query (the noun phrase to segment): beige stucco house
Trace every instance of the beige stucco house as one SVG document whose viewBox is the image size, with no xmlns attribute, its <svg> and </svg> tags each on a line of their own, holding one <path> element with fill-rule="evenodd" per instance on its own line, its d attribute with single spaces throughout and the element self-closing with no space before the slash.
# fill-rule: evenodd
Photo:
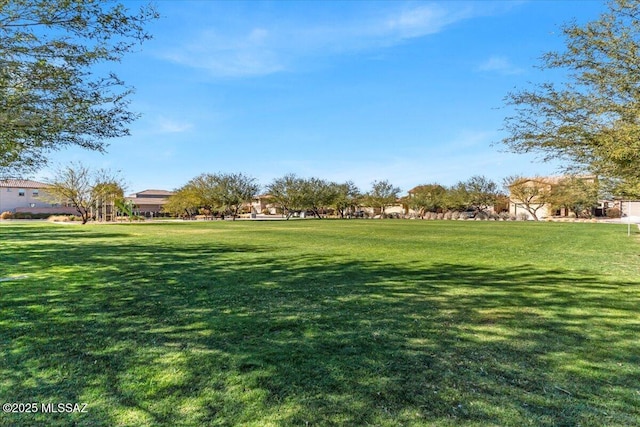
<svg viewBox="0 0 640 427">
<path fill-rule="evenodd" d="M 56 203 L 47 192 L 48 185 L 44 183 L 30 180 L 16 179 L 8 179 L 6 180 L 0 180 L 0 212 L 8 211 L 13 213 L 22 212 L 26 212 L 35 214 L 48 213 L 53 214 L 74 213 L 74 209 L 63 204 Z"/>
<path fill-rule="evenodd" d="M 276 205 L 272 201 L 270 194 L 263 194 L 255 196 L 250 205 L 251 213 L 256 214 L 263 214 L 274 215 L 278 213 L 278 209 Z"/>
<path fill-rule="evenodd" d="M 134 205 L 134 214 L 147 217 L 154 217 L 163 216 L 162 208 L 170 196 L 175 193 L 166 190 L 148 189 L 143 191 L 135 193 L 125 197 L 125 201 L 131 201 Z"/>
<path fill-rule="evenodd" d="M 514 193 L 510 186 L 509 203 L 509 213 L 517 217 L 525 217 L 530 220 L 534 218 L 530 211 L 531 209 L 535 212 L 538 219 L 548 218 L 554 216 L 568 216 L 569 212 L 566 208 L 558 209 L 554 209 L 544 202 L 536 203 L 536 196 L 527 201 L 521 200 Z M 532 188 L 531 194 L 536 194 L 536 190 L 541 194 L 547 193 L 564 180 L 567 176 L 556 176 L 552 177 L 538 177 L 526 179 L 521 185 Z M 597 182 L 597 177 L 590 175 L 577 177 L 589 183 L 593 183 Z M 529 209 L 526 208 L 528 203 Z"/>
<path fill-rule="evenodd" d="M 550 210 L 549 206 L 543 203 L 535 203 L 536 197 L 532 197 L 532 199 L 527 201 L 520 200 L 518 196 L 514 195 L 510 186 L 509 188 L 510 192 L 509 196 L 509 213 L 514 216 L 519 217 L 525 217 L 530 220 L 535 219 L 529 210 L 533 210 L 535 212 L 538 219 L 546 218 L 551 216 L 555 213 Z M 532 193 L 536 191 L 536 187 L 541 193 L 550 191 L 554 185 L 561 179 L 557 177 L 538 177 L 528 179 L 521 185 L 532 188 Z M 528 204 L 529 209 L 526 208 Z"/>
</svg>

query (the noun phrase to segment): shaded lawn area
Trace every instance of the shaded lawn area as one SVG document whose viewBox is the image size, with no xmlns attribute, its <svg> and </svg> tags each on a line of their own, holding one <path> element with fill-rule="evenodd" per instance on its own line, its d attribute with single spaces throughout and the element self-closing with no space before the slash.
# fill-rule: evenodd
<svg viewBox="0 0 640 427">
<path fill-rule="evenodd" d="M 87 414 L 1 414 L 0 425 L 180 426 L 222 425 L 381 425 L 499 425 L 566 426 L 640 425 L 640 245 L 637 232 L 628 239 L 624 225 L 440 221 L 306 221 L 278 222 L 232 222 L 71 226 L 39 223 L 0 223 L 0 278 L 27 276 L 0 282 L 0 398 L 4 402 L 88 403 Z"/>
</svg>

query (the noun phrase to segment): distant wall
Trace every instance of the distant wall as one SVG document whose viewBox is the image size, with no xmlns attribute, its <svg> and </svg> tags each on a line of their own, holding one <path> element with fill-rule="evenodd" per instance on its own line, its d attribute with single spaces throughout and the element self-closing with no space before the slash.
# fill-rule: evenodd
<svg viewBox="0 0 640 427">
<path fill-rule="evenodd" d="M 25 213 L 40 214 L 49 214 L 53 215 L 62 214 L 69 214 L 78 215 L 77 211 L 72 207 L 42 207 L 38 208 L 24 207 L 16 207 L 15 212 Z"/>
</svg>

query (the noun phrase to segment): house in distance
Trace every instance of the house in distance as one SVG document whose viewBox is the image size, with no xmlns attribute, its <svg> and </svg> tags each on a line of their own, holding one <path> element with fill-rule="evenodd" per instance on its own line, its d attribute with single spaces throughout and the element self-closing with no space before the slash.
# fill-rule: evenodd
<svg viewBox="0 0 640 427">
<path fill-rule="evenodd" d="M 124 200 L 129 201 L 134 204 L 134 214 L 148 218 L 160 217 L 161 216 L 167 216 L 162 211 L 164 204 L 166 204 L 168 198 L 175 193 L 166 190 L 150 189 L 149 189 L 129 195 Z"/>
</svg>

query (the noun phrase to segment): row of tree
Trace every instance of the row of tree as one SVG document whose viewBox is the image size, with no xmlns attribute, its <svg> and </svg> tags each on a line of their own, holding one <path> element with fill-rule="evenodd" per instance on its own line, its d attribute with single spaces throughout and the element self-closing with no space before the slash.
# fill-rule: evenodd
<svg viewBox="0 0 640 427">
<path fill-rule="evenodd" d="M 511 176 L 503 180 L 503 188 L 509 196 L 502 192 L 498 184 L 483 176 L 475 176 L 449 187 L 434 183 L 416 186 L 404 197 L 400 196 L 401 189 L 386 180 L 374 181 L 369 191 L 363 192 L 352 182 L 338 183 L 318 178 L 303 178 L 291 173 L 275 179 L 264 188 L 265 194 L 261 197 L 289 218 L 296 213 L 308 212 L 317 217 L 332 213 L 341 218 L 356 216 L 365 208 L 371 208 L 385 218 L 387 207 L 400 205 L 422 218 L 429 212 L 464 211 L 479 213 L 491 210 L 497 213 L 508 211 L 510 200 L 528 212 L 537 221 L 539 211 L 545 207 L 554 210 L 564 209 L 578 216 L 591 212 L 599 198 L 599 186 L 596 177 L 573 176 L 557 178 Z M 104 169 L 93 170 L 78 163 L 72 163 L 58 170 L 46 191 L 54 202 L 73 205 L 85 224 L 90 218 L 112 216 L 119 212 L 131 216 L 134 208 L 126 203 L 123 181 L 119 174 Z M 255 178 L 242 173 L 204 173 L 190 180 L 170 197 L 164 207 L 165 214 L 190 217 L 197 214 L 230 216 L 234 219 L 256 199 L 262 189 Z"/>
<path fill-rule="evenodd" d="M 388 207 L 401 204 L 422 218 L 428 212 L 460 211 L 485 212 L 491 209 L 495 212 L 508 211 L 509 197 L 501 191 L 498 184 L 483 176 L 475 176 L 451 186 L 444 186 L 436 183 L 420 185 L 409 191 L 408 196 L 400 197 L 401 190 L 386 180 L 374 181 L 369 192 L 363 192 L 352 182 L 338 183 L 318 178 L 304 178 L 291 174 L 273 180 L 265 189 L 265 198 L 288 218 L 297 213 L 308 212 L 320 219 L 328 211 L 342 218 L 356 215 L 362 207 L 372 208 L 384 218 Z M 235 219 L 241 211 L 257 197 L 261 188 L 256 179 L 241 173 L 229 174 L 219 173 L 199 175 L 177 190 L 164 207 L 165 212 L 177 216 L 192 216 L 198 213 L 227 215 Z M 591 209 L 598 201 L 597 180 L 578 177 L 569 177 L 555 181 L 538 177 L 532 179 L 515 176 L 504 179 L 504 185 L 514 200 L 537 220 L 537 212 L 545 206 L 555 209 L 565 208 L 578 216 Z"/>
<path fill-rule="evenodd" d="M 255 178 L 239 173 L 219 173 L 217 174 L 202 174 L 192 179 L 172 195 L 164 207 L 164 212 L 179 216 L 192 216 L 199 212 L 210 215 L 216 212 L 222 215 L 228 215 L 235 219 L 243 208 L 257 197 L 261 189 Z M 364 196 L 352 181 L 340 184 L 317 178 L 302 178 L 290 173 L 272 181 L 265 189 L 271 203 L 275 205 L 289 218 L 296 213 L 308 211 L 319 218 L 329 208 L 333 209 L 342 217 L 355 210 Z M 401 189 L 391 186 L 387 181 L 375 182 L 373 194 L 378 206 L 385 207 L 395 203 Z"/>
</svg>

